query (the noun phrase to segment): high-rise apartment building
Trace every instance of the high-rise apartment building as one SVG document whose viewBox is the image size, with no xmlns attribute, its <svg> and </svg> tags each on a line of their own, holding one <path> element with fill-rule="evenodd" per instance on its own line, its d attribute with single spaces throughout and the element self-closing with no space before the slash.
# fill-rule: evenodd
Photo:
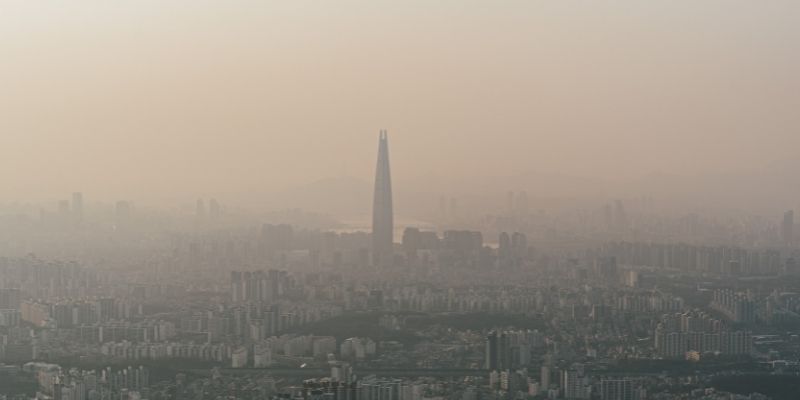
<svg viewBox="0 0 800 400">
<path fill-rule="evenodd" d="M 72 195 L 72 214 L 74 222 L 78 224 L 82 223 L 84 214 L 83 203 L 83 197 L 81 192 L 74 192 Z"/>
<path fill-rule="evenodd" d="M 601 400 L 634 400 L 633 382 L 628 379 L 603 379 L 601 382 Z"/>
</svg>

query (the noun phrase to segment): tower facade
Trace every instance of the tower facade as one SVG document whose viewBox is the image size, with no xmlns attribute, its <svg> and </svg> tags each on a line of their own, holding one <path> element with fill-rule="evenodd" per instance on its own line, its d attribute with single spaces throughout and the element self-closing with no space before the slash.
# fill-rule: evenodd
<svg viewBox="0 0 800 400">
<path fill-rule="evenodd" d="M 782 225 L 782 231 L 781 235 L 784 242 L 784 246 L 788 248 L 793 247 L 794 241 L 794 210 L 789 210 L 784 213 Z"/>
<path fill-rule="evenodd" d="M 73 221 L 76 225 L 80 225 L 82 223 L 84 214 L 83 201 L 83 197 L 81 192 L 74 192 L 72 195 L 72 209 Z"/>
<path fill-rule="evenodd" d="M 373 261 L 376 265 L 383 266 L 390 264 L 392 259 L 393 237 L 393 210 L 391 180 L 388 145 L 388 135 L 386 131 L 382 130 L 379 135 L 379 143 L 374 192 L 372 230 L 372 239 Z"/>
</svg>

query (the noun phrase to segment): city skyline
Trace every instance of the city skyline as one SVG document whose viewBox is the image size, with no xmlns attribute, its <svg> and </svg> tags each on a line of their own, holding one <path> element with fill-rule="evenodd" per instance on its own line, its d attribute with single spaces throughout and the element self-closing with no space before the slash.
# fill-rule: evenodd
<svg viewBox="0 0 800 400">
<path fill-rule="evenodd" d="M 793 0 L 616 1 L 344 0 L 329 2 L 309 0 L 93 0 L 44 2 L 0 0 L 0 337 L 0 400 L 797 400 L 800 389 L 800 159 L 800 2 Z"/>
</svg>

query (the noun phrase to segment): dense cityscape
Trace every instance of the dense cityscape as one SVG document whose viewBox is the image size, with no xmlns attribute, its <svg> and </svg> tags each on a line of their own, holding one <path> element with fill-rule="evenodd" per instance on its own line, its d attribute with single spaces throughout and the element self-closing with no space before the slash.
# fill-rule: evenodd
<svg viewBox="0 0 800 400">
<path fill-rule="evenodd" d="M 0 400 L 800 400 L 800 165 L 800 0 L 613 1 L 357 0 L 113 0 L 42 1 L 1 0 L 0 17 Z"/>
<path fill-rule="evenodd" d="M 800 366 L 800 267 L 793 211 L 786 211 L 780 220 L 725 223 L 692 215 L 669 221 L 649 214 L 646 199 L 632 205 L 622 200 L 598 207 L 598 217 L 575 227 L 530 212 L 526 193 L 507 193 L 506 204 L 473 229 L 458 229 L 460 221 L 442 217 L 441 232 L 404 226 L 396 243 L 387 132 L 380 132 L 371 232 L 308 229 L 287 224 L 250 224 L 228 215 L 219 201 L 198 199 L 193 212 L 159 220 L 120 200 L 111 210 L 91 210 L 80 192 L 33 216 L 22 213 L 6 220 L 0 264 L 1 386 L 7 399 L 298 399 L 362 400 L 483 399 L 600 399 L 604 400 L 782 398 L 798 389 Z M 685 241 L 658 241 L 667 228 Z M 727 241 L 735 228 L 740 241 Z"/>
</svg>

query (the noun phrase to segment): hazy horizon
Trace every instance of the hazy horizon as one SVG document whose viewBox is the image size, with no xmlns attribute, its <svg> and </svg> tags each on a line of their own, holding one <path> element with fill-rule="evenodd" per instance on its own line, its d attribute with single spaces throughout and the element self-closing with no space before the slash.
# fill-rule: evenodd
<svg viewBox="0 0 800 400">
<path fill-rule="evenodd" d="M 458 195 L 493 177 L 519 177 L 534 172 L 554 177 L 551 184 L 509 179 L 490 190 L 543 190 L 531 197 L 611 196 L 646 195 L 648 190 L 625 186 L 654 173 L 697 179 L 743 171 L 758 177 L 761 170 L 792 170 L 797 151 L 800 96 L 800 53 L 798 49 L 800 4 L 789 1 L 761 3 L 739 1 L 582 3 L 579 8 L 569 2 L 424 2 L 351 1 L 331 3 L 295 2 L 125 2 L 37 3 L 14 1 L 0 3 L 0 76 L 3 142 L 0 157 L 0 201 L 51 201 L 81 190 L 90 199 L 109 201 L 128 199 L 146 204 L 167 205 L 200 197 L 218 197 L 229 204 L 257 204 L 322 180 L 346 176 L 370 183 L 374 173 L 378 129 L 388 129 L 393 173 L 401 200 L 404 192 Z M 570 177 L 612 183 L 607 189 L 575 188 Z M 791 208 L 795 189 L 786 188 L 775 202 Z"/>
<path fill-rule="evenodd" d="M 797 400 L 800 389 L 800 199 L 800 1 L 532 0 L 226 0 L 0 0 L 0 400 L 563 400 Z"/>
</svg>

